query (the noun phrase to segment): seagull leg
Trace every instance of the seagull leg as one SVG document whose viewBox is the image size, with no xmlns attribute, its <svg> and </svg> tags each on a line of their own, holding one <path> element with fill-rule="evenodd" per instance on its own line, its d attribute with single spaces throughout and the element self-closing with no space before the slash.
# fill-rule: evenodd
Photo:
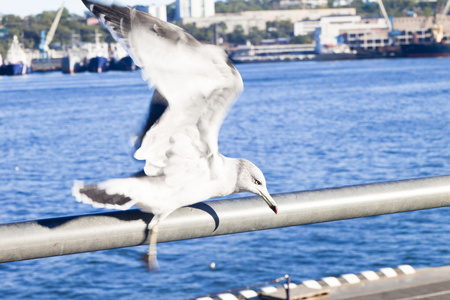
<svg viewBox="0 0 450 300">
<path fill-rule="evenodd" d="M 157 249 L 156 249 L 158 229 L 159 225 L 159 219 L 151 228 L 151 232 L 149 248 L 148 253 L 148 266 L 151 272 L 152 271 L 158 271 L 159 269 L 159 265 L 157 259 Z"/>
</svg>

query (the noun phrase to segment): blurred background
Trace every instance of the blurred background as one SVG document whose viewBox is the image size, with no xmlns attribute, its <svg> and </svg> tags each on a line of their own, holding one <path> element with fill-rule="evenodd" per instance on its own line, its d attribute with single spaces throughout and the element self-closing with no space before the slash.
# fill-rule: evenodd
<svg viewBox="0 0 450 300">
<path fill-rule="evenodd" d="M 240 72 L 244 81 L 244 92 L 226 118 L 219 135 L 219 147 L 224 156 L 248 158 L 261 168 L 267 179 L 269 190 L 272 194 L 443 175 L 448 175 L 450 168 L 450 120 L 449 31 L 448 1 L 218 1 L 180 1 L 173 3 L 129 3 L 158 17 L 180 25 L 201 41 L 223 47 Z M 127 176 L 140 170 L 143 164 L 133 159 L 130 141 L 144 123 L 152 93 L 129 57 L 96 20 L 78 5 L 52 2 L 49 11 L 35 11 L 23 14 L 28 5 L 22 0 L 23 9 L 11 11 L 6 4 L 0 9 L 0 51 L 2 58 L 0 86 L 0 224 L 102 212 L 106 211 L 76 202 L 71 195 L 73 180 L 97 181 L 120 176 Z M 141 258 L 148 248 L 144 246 L 0 264 L 2 299 L 79 299 L 118 298 L 183 299 L 269 281 L 289 273 L 293 282 L 406 264 L 419 268 L 446 265 L 450 261 L 449 208 L 429 210 L 160 244 L 158 250 L 161 273 L 149 273 Z"/>
</svg>

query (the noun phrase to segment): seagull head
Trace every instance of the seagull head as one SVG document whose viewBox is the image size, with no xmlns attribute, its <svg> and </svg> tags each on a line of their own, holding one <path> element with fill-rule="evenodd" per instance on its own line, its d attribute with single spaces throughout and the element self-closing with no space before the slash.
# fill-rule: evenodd
<svg viewBox="0 0 450 300">
<path fill-rule="evenodd" d="M 248 160 L 243 159 L 239 159 L 238 162 L 237 190 L 237 192 L 250 192 L 255 194 L 261 196 L 270 208 L 277 214 L 278 212 L 277 205 L 269 193 L 266 186 L 266 181 L 264 176 L 261 170 Z"/>
</svg>

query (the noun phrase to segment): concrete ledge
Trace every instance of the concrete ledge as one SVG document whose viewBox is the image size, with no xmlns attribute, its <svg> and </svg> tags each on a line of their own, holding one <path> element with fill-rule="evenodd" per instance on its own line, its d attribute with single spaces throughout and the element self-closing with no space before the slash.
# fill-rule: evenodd
<svg viewBox="0 0 450 300">
<path fill-rule="evenodd" d="M 291 284 L 289 289 L 290 299 L 354 300 L 368 300 L 391 299 L 403 300 L 424 299 L 432 300 L 443 299 L 450 299 L 450 266 L 437 267 L 420 269 L 416 270 L 408 265 L 402 265 L 395 268 L 383 268 L 378 271 L 364 271 L 359 274 L 347 274 L 337 277 L 326 277 L 319 280 L 307 280 L 297 284 Z M 286 285 L 282 286 L 276 286 L 271 285 L 255 290 L 246 289 L 246 293 L 226 294 L 229 297 L 233 296 L 237 299 L 243 300 L 248 299 L 259 300 L 276 300 L 287 299 Z M 199 299 L 210 299 L 217 300 L 221 299 L 221 295 L 205 298 L 196 298 Z"/>
</svg>

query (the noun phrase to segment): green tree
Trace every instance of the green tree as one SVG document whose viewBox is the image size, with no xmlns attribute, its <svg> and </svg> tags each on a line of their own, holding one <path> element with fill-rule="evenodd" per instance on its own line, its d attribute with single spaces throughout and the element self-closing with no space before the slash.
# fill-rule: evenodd
<svg viewBox="0 0 450 300">
<path fill-rule="evenodd" d="M 386 9 L 388 15 L 391 15 L 395 17 L 399 17 L 406 16 L 409 11 L 414 11 L 420 16 L 428 16 L 433 15 L 435 11 L 440 11 L 447 0 L 440 0 L 433 2 L 423 1 L 419 2 L 416 0 L 383 0 L 383 3 Z M 361 15 L 365 17 L 381 17 L 380 9 L 378 3 L 374 2 L 365 4 L 362 0 L 354 0 L 350 6 L 356 8 L 357 14 Z"/>
<path fill-rule="evenodd" d="M 370 3 L 365 3 L 361 0 L 354 0 L 350 6 L 351 7 L 356 8 L 356 10 L 357 14 L 366 17 L 377 17 L 381 16 L 378 4 L 374 2 Z"/>
<path fill-rule="evenodd" d="M 327 0 L 327 7 L 329 8 L 333 8 L 333 0 Z"/>
<path fill-rule="evenodd" d="M 293 25 L 291 21 L 289 20 L 285 20 L 281 21 L 272 21 L 266 22 L 267 34 L 266 38 L 279 38 L 288 37 L 292 36 L 293 32 Z"/>
<path fill-rule="evenodd" d="M 304 35 L 294 36 L 290 39 L 290 43 L 293 44 L 309 44 L 313 42 L 314 40 L 313 34 L 308 34 L 310 35 Z"/>
<path fill-rule="evenodd" d="M 256 27 L 252 27 L 249 32 L 248 36 L 247 36 L 246 40 L 248 40 L 254 45 L 259 45 L 266 35 L 264 30 L 260 30 Z"/>
<path fill-rule="evenodd" d="M 269 10 L 270 9 L 280 9 L 280 0 L 248 0 L 244 1 L 240 0 L 230 0 L 226 1 L 219 1 L 215 2 L 215 9 L 216 13 L 234 13 L 244 11 Z"/>
<path fill-rule="evenodd" d="M 236 44 L 245 44 L 247 40 L 247 36 L 245 35 L 243 27 L 240 25 L 236 25 L 232 33 L 228 33 L 227 36 L 227 40 L 229 43 Z"/>
<path fill-rule="evenodd" d="M 184 24 L 179 26 L 183 27 L 182 28 L 188 32 L 198 40 L 203 42 L 207 42 L 209 43 L 213 42 L 215 31 L 215 25 L 212 25 L 206 28 L 199 28 L 194 25 L 196 24 Z"/>
<path fill-rule="evenodd" d="M 45 11 L 34 16 L 29 16 L 22 18 L 18 16 L 10 15 L 3 16 L 0 23 L 8 31 L 5 39 L 0 41 L 0 52 L 4 58 L 14 35 L 18 36 L 19 40 L 27 48 L 36 49 L 40 42 L 40 33 L 43 29 L 47 34 L 51 26 L 56 15 L 57 11 Z M 72 34 L 76 34 L 80 35 L 82 41 L 93 42 L 95 31 L 98 30 L 102 35 L 102 39 L 109 42 L 113 40 L 109 33 L 104 26 L 99 25 L 89 26 L 86 23 L 86 18 L 75 14 L 70 14 L 68 10 L 64 9 L 53 39 L 52 43 L 59 43 L 62 45 L 71 43 Z M 51 43 L 49 48 L 52 48 Z"/>
</svg>

